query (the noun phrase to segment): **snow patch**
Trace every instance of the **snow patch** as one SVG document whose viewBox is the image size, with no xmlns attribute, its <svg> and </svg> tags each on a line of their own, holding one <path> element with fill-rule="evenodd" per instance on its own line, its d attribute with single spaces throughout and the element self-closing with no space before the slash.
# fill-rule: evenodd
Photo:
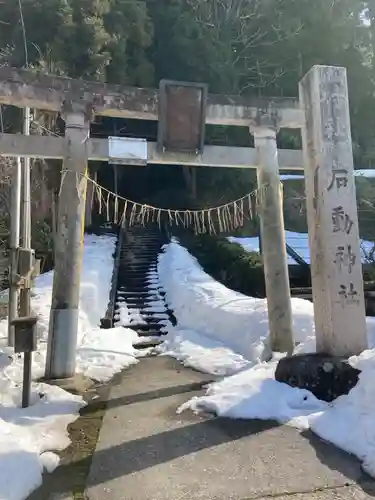
<svg viewBox="0 0 375 500">
<path fill-rule="evenodd" d="M 266 300 L 247 297 L 228 289 L 214 280 L 201 269 L 195 258 L 173 240 L 159 258 L 159 275 L 166 294 L 166 299 L 178 321 L 178 325 L 170 330 L 165 343 L 159 348 L 162 353 L 179 359 L 186 365 L 207 373 L 226 377 L 209 385 L 204 396 L 192 398 L 179 408 L 178 412 L 190 409 L 196 412 L 207 411 L 229 418 L 270 419 L 302 429 L 311 429 L 318 435 L 362 460 L 364 469 L 375 478 L 375 318 L 367 318 L 367 324 L 370 349 L 348 361 L 361 371 L 358 385 L 347 394 L 330 403 L 320 401 L 308 391 L 290 387 L 274 380 L 277 361 L 274 357 L 269 363 L 264 361 L 267 351 L 268 321 Z M 292 299 L 293 320 L 295 337 L 299 344 L 295 352 L 315 352 L 315 340 L 313 306 L 310 302 L 300 299 Z"/>
<path fill-rule="evenodd" d="M 55 386 L 33 382 L 32 389 L 31 406 L 25 410 L 21 408 L 21 390 L 23 363 L 22 357 L 14 354 L 12 349 L 7 346 L 7 319 L 0 321 L 0 500 L 23 500 L 41 484 L 43 470 L 52 471 L 58 464 L 58 457 L 54 452 L 66 448 L 70 443 L 66 427 L 77 418 L 79 411 L 85 404 L 81 397 L 72 395 Z M 116 237 L 110 236 L 86 235 L 84 240 L 76 360 L 76 371 L 99 381 L 107 381 L 118 371 L 137 362 L 138 351 L 132 347 L 138 336 L 134 331 L 131 335 L 124 335 L 124 329 L 119 327 L 103 331 L 98 326 L 107 308 L 111 284 Z M 53 271 L 37 277 L 32 295 L 32 309 L 38 317 L 38 349 L 33 355 L 32 373 L 34 381 L 44 375 L 49 318 L 52 292 Z"/>
<path fill-rule="evenodd" d="M 298 233 L 290 231 L 285 231 L 286 243 L 297 252 L 302 259 L 307 263 L 310 263 L 310 254 L 308 237 L 308 233 Z M 246 252 L 255 252 L 259 253 L 260 246 L 258 237 L 235 237 L 231 236 L 227 238 L 229 242 L 239 244 Z M 373 242 L 365 240 L 361 240 L 360 243 L 361 258 L 363 263 L 368 262 L 368 257 L 374 246 Z M 288 255 L 288 265 L 295 265 L 296 261 L 292 257 Z"/>
<path fill-rule="evenodd" d="M 354 176 L 356 177 L 375 178 L 375 170 L 373 169 L 358 169 L 354 171 Z M 299 180 L 304 179 L 304 175 L 298 174 L 282 174 L 280 175 L 280 179 L 281 181 L 290 180 L 294 180 L 298 179 Z"/>
<path fill-rule="evenodd" d="M 176 346 L 176 335 L 180 339 L 181 349 L 189 342 L 186 332 L 194 332 L 201 337 L 206 337 L 201 342 L 203 348 L 209 348 L 209 342 L 213 340 L 216 349 L 219 343 L 241 356 L 249 362 L 253 364 L 266 360 L 269 353 L 267 345 L 268 327 L 267 300 L 247 297 L 237 292 L 232 291 L 216 281 L 202 270 L 195 258 L 191 256 L 187 250 L 173 241 L 165 248 L 165 252 L 159 256 L 159 273 L 162 285 L 166 293 L 166 302 L 178 319 L 178 326 L 170 332 L 162 348 L 170 350 L 170 346 L 173 341 Z M 292 300 L 295 330 L 298 334 L 296 341 L 303 341 L 314 334 L 313 306 L 310 302 L 297 298 Z M 197 345 L 197 336 L 194 341 Z"/>
<path fill-rule="evenodd" d="M 60 462 L 60 457 L 56 454 L 52 452 L 45 452 L 40 456 L 40 460 L 44 470 L 49 473 L 52 473 L 58 466 Z"/>
</svg>

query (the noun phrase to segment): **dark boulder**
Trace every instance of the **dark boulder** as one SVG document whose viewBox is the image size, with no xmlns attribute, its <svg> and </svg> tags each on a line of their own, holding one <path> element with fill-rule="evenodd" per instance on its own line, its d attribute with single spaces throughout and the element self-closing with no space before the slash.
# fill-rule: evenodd
<svg viewBox="0 0 375 500">
<path fill-rule="evenodd" d="M 323 400 L 328 402 L 332 401 L 341 395 L 348 394 L 351 389 L 357 384 L 360 371 L 350 365 L 346 359 L 342 357 L 327 355 L 319 353 L 312 353 L 310 354 L 301 354 L 282 358 L 278 363 L 275 375 L 276 380 L 287 384 L 292 387 L 296 387 L 308 390 L 315 395 L 318 399 Z"/>
</svg>

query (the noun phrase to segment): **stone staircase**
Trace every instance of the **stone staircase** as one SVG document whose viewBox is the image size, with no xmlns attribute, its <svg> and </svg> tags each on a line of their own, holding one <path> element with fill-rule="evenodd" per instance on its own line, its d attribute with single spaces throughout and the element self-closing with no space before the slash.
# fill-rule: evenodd
<svg viewBox="0 0 375 500">
<path fill-rule="evenodd" d="M 164 300 L 165 294 L 160 285 L 157 274 L 157 258 L 163 247 L 168 241 L 167 236 L 156 226 L 126 228 L 120 253 L 115 311 L 114 318 L 116 324 L 135 330 L 142 338 L 137 347 L 149 347 L 157 345 L 162 342 L 162 337 L 167 334 L 169 325 L 174 325 L 176 321 L 172 313 L 167 307 Z"/>
</svg>

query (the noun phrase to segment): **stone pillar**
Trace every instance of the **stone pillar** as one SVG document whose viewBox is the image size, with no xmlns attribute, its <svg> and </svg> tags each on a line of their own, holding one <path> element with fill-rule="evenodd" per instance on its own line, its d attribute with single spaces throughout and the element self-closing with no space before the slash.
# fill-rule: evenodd
<svg viewBox="0 0 375 500">
<path fill-rule="evenodd" d="M 291 302 L 287 258 L 284 227 L 282 190 L 280 180 L 277 154 L 276 129 L 271 118 L 266 116 L 262 120 L 263 126 L 254 125 L 250 129 L 253 134 L 258 157 L 258 167 L 259 211 L 262 240 L 262 257 L 263 257 L 269 321 L 270 347 L 272 351 L 292 353 L 294 345 L 293 340 Z"/>
<path fill-rule="evenodd" d="M 75 373 L 77 334 L 78 326 L 80 285 L 84 230 L 84 221 L 87 165 L 88 161 L 87 148 L 87 141 L 90 129 L 89 112 L 79 103 L 67 101 L 65 117 L 66 125 L 62 180 L 58 208 L 58 226 L 55 250 L 55 263 L 53 285 L 45 375 L 47 379 L 60 379 L 73 377 Z"/>
<path fill-rule="evenodd" d="M 301 80 L 299 88 L 301 105 L 305 112 L 305 121 L 302 131 L 306 186 L 307 210 L 317 348 L 318 352 L 336 355 L 349 356 L 358 354 L 367 347 L 366 327 L 363 284 L 354 175 L 346 72 L 345 68 L 325 66 L 316 66 Z"/>
</svg>

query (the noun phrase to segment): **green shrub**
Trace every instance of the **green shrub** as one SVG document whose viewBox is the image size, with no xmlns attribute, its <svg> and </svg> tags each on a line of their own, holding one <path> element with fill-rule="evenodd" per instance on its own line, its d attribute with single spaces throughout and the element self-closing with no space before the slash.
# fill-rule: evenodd
<svg viewBox="0 0 375 500">
<path fill-rule="evenodd" d="M 258 253 L 245 251 L 239 244 L 231 243 L 224 238 L 206 235 L 193 236 L 193 235 L 184 234 L 179 236 L 181 243 L 188 249 L 190 253 L 196 257 L 203 269 L 215 279 L 229 288 L 247 295 L 255 297 L 265 297 L 265 290 L 263 266 L 261 257 Z"/>
<path fill-rule="evenodd" d="M 53 268 L 53 233 L 51 225 L 47 220 L 42 220 L 35 223 L 32 228 L 32 247 L 35 251 L 36 258 L 41 259 L 41 272 L 45 272 Z"/>
</svg>

